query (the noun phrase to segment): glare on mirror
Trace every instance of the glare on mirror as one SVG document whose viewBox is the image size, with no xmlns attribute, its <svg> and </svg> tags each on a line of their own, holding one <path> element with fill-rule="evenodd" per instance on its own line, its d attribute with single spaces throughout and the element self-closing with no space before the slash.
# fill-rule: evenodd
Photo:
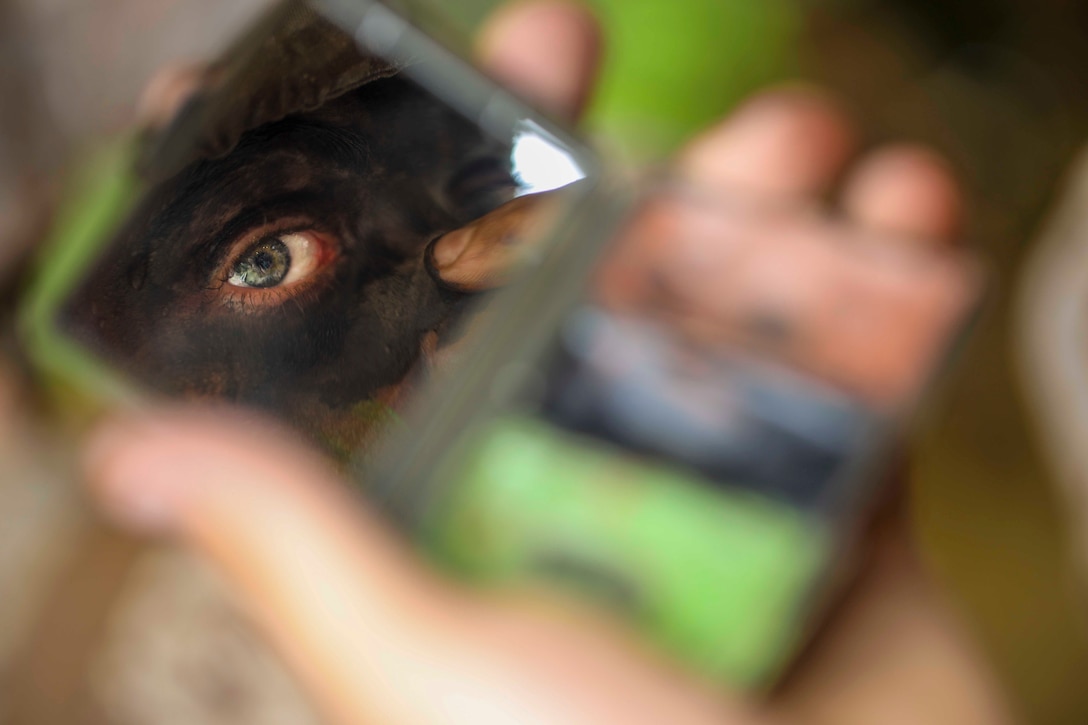
<svg viewBox="0 0 1088 725">
<path fill-rule="evenodd" d="M 569 150 L 534 121 L 527 119 L 516 126 L 511 156 L 513 174 L 518 184 L 518 196 L 555 190 L 583 179 L 586 175 Z"/>
</svg>

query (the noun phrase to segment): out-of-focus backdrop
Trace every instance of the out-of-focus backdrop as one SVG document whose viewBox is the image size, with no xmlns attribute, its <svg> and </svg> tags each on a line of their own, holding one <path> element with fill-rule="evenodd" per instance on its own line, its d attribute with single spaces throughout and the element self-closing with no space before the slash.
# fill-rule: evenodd
<svg viewBox="0 0 1088 725">
<path fill-rule="evenodd" d="M 592 0 L 608 31 L 609 59 L 588 129 L 629 158 L 659 158 L 756 88 L 778 80 L 800 78 L 819 82 L 838 92 L 863 123 L 871 142 L 904 139 L 926 140 L 952 159 L 971 194 L 972 220 L 966 235 L 991 260 L 994 276 L 990 303 L 968 348 L 921 433 L 913 470 L 912 504 L 924 552 L 942 582 L 966 615 L 1028 723 L 1088 723 L 1088 620 L 1069 550 L 1062 504 L 1037 453 L 1013 366 L 1010 306 L 1020 267 L 1063 172 L 1088 135 L 1088 98 L 1082 83 L 1088 72 L 1088 5 L 1062 0 L 827 0 L 821 3 L 775 0 Z M 50 220 L 48 206 L 37 201 L 55 194 L 73 157 L 130 120 L 139 90 L 162 63 L 200 59 L 219 47 L 265 2 L 261 0 L 0 0 L 0 277 L 12 279 L 27 248 Z M 497 3 L 493 0 L 438 3 L 469 30 Z"/>
</svg>

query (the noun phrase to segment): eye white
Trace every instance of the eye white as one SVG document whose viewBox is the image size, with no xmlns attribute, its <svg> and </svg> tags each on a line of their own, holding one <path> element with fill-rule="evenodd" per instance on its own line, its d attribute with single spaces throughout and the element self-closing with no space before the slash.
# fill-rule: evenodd
<svg viewBox="0 0 1088 725">
<path fill-rule="evenodd" d="M 317 268 L 319 252 L 318 246 L 309 235 L 301 233 L 291 233 L 278 236 L 278 238 L 287 248 L 290 254 L 291 261 L 289 270 L 280 284 L 286 285 L 305 278 Z"/>
</svg>

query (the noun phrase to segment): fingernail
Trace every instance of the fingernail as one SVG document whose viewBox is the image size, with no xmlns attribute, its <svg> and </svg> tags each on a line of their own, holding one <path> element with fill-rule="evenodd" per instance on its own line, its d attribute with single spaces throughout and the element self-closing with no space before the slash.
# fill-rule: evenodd
<svg viewBox="0 0 1088 725">
<path fill-rule="evenodd" d="M 432 251 L 432 256 L 435 266 L 440 270 L 450 266 L 457 261 L 466 249 L 471 239 L 471 228 L 462 228 L 449 233 L 437 240 Z"/>
<path fill-rule="evenodd" d="M 169 474 L 169 466 L 161 463 L 142 425 L 127 419 L 113 419 L 101 425 L 91 436 L 84 449 L 83 464 L 96 503 L 106 517 L 119 526 L 145 533 L 165 534 L 172 528 L 177 516 L 181 487 L 174 485 Z"/>
</svg>

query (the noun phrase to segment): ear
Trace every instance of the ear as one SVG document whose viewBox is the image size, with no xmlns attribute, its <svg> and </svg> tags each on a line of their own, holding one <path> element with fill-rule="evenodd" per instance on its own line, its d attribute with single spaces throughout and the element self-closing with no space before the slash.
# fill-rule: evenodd
<svg viewBox="0 0 1088 725">
<path fill-rule="evenodd" d="M 549 213 L 555 206 L 556 191 L 524 196 L 513 200 L 466 226 L 445 235 L 434 242 L 429 249 L 429 263 L 434 273 L 443 284 L 463 292 L 481 292 L 501 286 L 508 282 L 519 263 L 532 254 L 543 227 L 549 219 Z"/>
</svg>

